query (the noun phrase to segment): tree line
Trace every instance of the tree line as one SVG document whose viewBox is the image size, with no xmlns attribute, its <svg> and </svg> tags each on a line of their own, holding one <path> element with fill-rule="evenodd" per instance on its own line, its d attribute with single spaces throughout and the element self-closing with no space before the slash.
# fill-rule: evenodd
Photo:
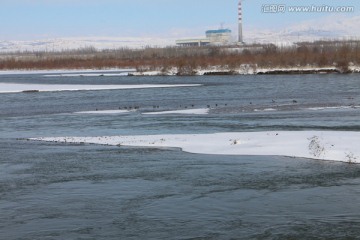
<svg viewBox="0 0 360 240">
<path fill-rule="evenodd" d="M 244 64 L 252 66 L 255 68 L 270 68 L 335 67 L 344 72 L 348 72 L 351 65 L 360 65 L 360 41 L 327 41 L 305 42 L 298 43 L 287 46 L 277 46 L 273 44 L 256 44 L 241 46 L 215 46 L 193 47 L 174 47 L 158 48 L 146 47 L 142 49 L 137 49 L 123 48 L 111 50 L 98 50 L 92 47 L 73 50 L 69 50 L 57 52 L 26 52 L 4 53 L 0 54 L 0 70 L 28 69 L 94 69 L 117 68 L 135 68 L 139 71 L 149 71 L 156 70 L 165 72 L 172 68 L 177 68 L 180 73 L 186 74 L 190 74 L 196 69 L 204 69 L 216 66 L 231 70 L 235 70 Z"/>
</svg>

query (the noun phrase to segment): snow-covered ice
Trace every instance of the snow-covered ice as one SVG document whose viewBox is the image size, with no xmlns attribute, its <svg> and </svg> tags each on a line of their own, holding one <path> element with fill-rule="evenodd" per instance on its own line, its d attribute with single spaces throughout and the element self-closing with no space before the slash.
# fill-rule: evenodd
<svg viewBox="0 0 360 240">
<path fill-rule="evenodd" d="M 184 109 L 186 110 L 182 110 L 164 111 L 154 112 L 142 113 L 145 115 L 157 115 L 174 114 L 179 114 L 200 115 L 204 115 L 209 113 L 209 109 Z"/>
<path fill-rule="evenodd" d="M 38 91 L 42 92 L 57 91 L 73 91 L 96 90 L 104 90 L 127 89 L 134 89 L 155 88 L 161 88 L 184 87 L 193 87 L 202 86 L 199 84 L 149 84 L 127 85 L 75 85 L 43 84 L 32 84 L 4 83 L 0 83 L 0 93 L 15 93 L 27 91 Z"/>
<path fill-rule="evenodd" d="M 30 140 L 53 142 L 74 143 L 87 143 L 120 146 L 180 148 L 186 152 L 202 154 L 235 155 L 257 155 L 280 156 L 294 157 L 346 162 L 356 163 L 360 163 L 360 149 L 358 144 L 360 141 L 360 132 L 320 131 L 281 131 L 277 132 L 244 132 L 201 134 L 167 135 L 122 136 L 86 137 L 60 137 L 34 138 Z"/>
</svg>

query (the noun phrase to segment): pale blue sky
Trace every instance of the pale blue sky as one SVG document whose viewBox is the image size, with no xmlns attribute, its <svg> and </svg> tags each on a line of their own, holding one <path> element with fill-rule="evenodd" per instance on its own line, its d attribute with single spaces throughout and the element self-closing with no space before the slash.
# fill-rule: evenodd
<svg viewBox="0 0 360 240">
<path fill-rule="evenodd" d="M 237 0 L 102 0 L 0 0 L 0 40 L 19 40 L 61 37 L 106 36 L 121 37 L 182 37 L 186 35 L 201 35 L 206 29 L 217 27 L 222 23 L 229 28 L 235 28 L 237 19 Z M 303 13 L 265 14 L 260 11 L 263 4 L 273 3 L 291 5 L 312 5 L 355 6 L 355 13 L 345 13 L 349 16 L 359 15 L 360 5 L 359 0 L 262 0 L 244 0 L 244 20 L 247 28 L 272 29 L 278 29 L 307 20 L 321 18 L 331 15 L 327 13 Z M 332 14 L 335 19 L 337 14 Z"/>
</svg>

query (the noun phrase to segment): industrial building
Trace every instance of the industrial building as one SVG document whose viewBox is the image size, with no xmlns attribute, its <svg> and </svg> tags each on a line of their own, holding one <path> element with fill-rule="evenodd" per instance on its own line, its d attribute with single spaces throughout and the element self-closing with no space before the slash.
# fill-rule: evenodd
<svg viewBox="0 0 360 240">
<path fill-rule="evenodd" d="M 210 40 L 206 38 L 202 38 L 204 39 L 186 39 L 176 40 L 176 45 L 181 46 L 187 47 L 196 46 L 205 46 L 210 45 Z"/>
<path fill-rule="evenodd" d="M 231 30 L 227 29 L 221 29 L 217 30 L 210 30 L 206 31 L 206 38 L 209 39 L 211 45 L 227 45 L 231 43 L 232 41 L 232 34 Z"/>
<path fill-rule="evenodd" d="M 217 30 L 210 30 L 206 31 L 206 38 L 193 39 L 189 39 L 177 40 L 176 43 L 179 46 L 203 46 L 212 45 L 216 46 L 223 45 L 228 45 L 232 43 L 232 34 L 231 30 L 227 29 L 221 29 Z"/>
<path fill-rule="evenodd" d="M 206 31 L 206 38 L 192 39 L 186 39 L 178 40 L 176 41 L 176 45 L 181 46 L 203 46 L 212 45 L 216 46 L 229 45 L 233 43 L 232 38 L 232 34 L 231 30 L 220 28 L 222 29 L 214 30 L 210 30 Z M 238 44 L 243 44 L 243 15 L 242 0 L 239 0 L 238 3 Z"/>
</svg>

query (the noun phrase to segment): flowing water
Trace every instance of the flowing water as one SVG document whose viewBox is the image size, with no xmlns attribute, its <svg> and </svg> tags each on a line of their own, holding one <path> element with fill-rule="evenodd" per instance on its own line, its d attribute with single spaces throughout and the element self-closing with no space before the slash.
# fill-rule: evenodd
<svg viewBox="0 0 360 240">
<path fill-rule="evenodd" d="M 360 75 L 241 76 L 175 77 L 47 77 L 40 75 L 0 75 L 0 82 L 60 84 L 203 84 L 197 87 L 120 90 L 77 91 L 0 94 L 0 239 L 360 239 L 360 165 L 297 158 L 258 156 L 225 156 L 190 154 L 177 149 L 160 149 L 86 145 L 74 145 L 26 141 L 29 137 L 130 135 L 266 131 L 294 130 L 360 131 Z M 146 112 L 205 108 L 209 107 L 211 111 L 206 115 L 142 115 Z M 83 111 L 128 109 L 139 108 L 127 114 L 74 114 Z"/>
</svg>

